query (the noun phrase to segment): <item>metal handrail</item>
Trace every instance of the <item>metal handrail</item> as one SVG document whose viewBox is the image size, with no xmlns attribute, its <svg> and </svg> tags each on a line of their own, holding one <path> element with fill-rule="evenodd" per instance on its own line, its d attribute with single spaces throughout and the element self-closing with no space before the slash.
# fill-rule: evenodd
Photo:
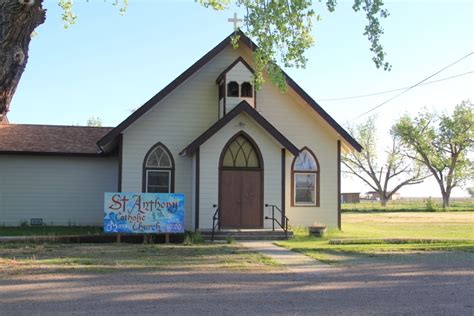
<svg viewBox="0 0 474 316">
<path fill-rule="evenodd" d="M 216 210 L 213 216 L 213 220 L 212 231 L 211 240 L 213 243 L 214 239 L 214 235 L 216 227 L 219 231 L 220 229 L 220 208 L 216 205 L 214 205 L 212 206 L 216 208 Z"/>
<path fill-rule="evenodd" d="M 265 219 L 269 219 L 272 220 L 272 229 L 274 232 L 275 228 L 275 222 L 284 230 L 286 239 L 288 239 L 288 224 L 289 220 L 288 218 L 281 210 L 278 206 L 270 204 L 265 204 L 265 207 L 271 207 L 272 209 L 272 217 L 265 216 Z M 281 213 L 281 222 L 276 218 L 275 217 L 275 209 Z"/>
</svg>

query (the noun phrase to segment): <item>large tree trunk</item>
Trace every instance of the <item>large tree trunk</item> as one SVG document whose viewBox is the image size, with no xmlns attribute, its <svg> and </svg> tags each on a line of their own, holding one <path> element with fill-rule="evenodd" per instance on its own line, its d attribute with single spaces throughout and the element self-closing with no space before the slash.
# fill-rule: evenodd
<svg viewBox="0 0 474 316">
<path fill-rule="evenodd" d="M 0 0 L 0 121 L 2 121 L 8 111 L 14 93 L 25 68 L 28 58 L 28 52 L 31 35 L 35 29 L 45 21 L 46 16 L 45 11 L 42 7 L 43 0 Z"/>
<path fill-rule="evenodd" d="M 443 203 L 443 210 L 445 210 L 445 211 L 449 209 L 450 197 L 450 190 L 445 190 L 447 191 L 442 193 Z"/>
<path fill-rule="evenodd" d="M 445 210 L 445 211 L 449 209 L 449 203 L 451 191 L 451 188 L 447 187 L 446 189 L 442 178 L 439 178 L 435 177 L 439 186 L 441 192 L 443 203 L 443 210 Z"/>
<path fill-rule="evenodd" d="M 443 194 L 443 209 L 446 210 L 449 208 L 449 196 L 448 198 L 447 194 Z"/>
<path fill-rule="evenodd" d="M 378 191 L 381 206 L 385 208 L 389 199 L 389 195 L 386 190 L 378 190 L 377 193 Z"/>
</svg>

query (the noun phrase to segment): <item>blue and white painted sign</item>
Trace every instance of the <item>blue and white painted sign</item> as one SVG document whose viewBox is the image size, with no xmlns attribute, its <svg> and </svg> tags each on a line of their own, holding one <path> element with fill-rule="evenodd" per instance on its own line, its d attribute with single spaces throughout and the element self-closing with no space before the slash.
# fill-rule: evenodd
<svg viewBox="0 0 474 316">
<path fill-rule="evenodd" d="M 104 232 L 111 233 L 184 233 L 184 194 L 145 193 L 121 192 L 108 192 L 104 194 Z"/>
</svg>

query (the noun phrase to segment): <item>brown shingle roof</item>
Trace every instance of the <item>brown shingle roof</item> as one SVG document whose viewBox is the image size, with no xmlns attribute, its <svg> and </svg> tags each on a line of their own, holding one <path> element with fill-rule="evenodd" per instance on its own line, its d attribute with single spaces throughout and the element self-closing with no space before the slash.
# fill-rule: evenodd
<svg viewBox="0 0 474 316">
<path fill-rule="evenodd" d="M 97 155 L 101 153 L 96 142 L 113 129 L 109 127 L 93 127 L 71 126 L 43 125 L 11 124 L 2 124 L 0 127 L 0 153 L 26 153 L 88 155 Z"/>
</svg>

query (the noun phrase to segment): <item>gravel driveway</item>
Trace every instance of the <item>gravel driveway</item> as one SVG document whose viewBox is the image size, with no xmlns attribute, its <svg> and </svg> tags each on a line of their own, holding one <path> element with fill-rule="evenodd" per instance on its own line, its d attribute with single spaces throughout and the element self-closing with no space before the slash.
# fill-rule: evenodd
<svg viewBox="0 0 474 316">
<path fill-rule="evenodd" d="M 379 314 L 474 315 L 474 253 L 447 253 L 402 254 L 341 267 L 319 267 L 312 271 L 294 272 L 277 270 L 254 273 L 246 271 L 180 271 L 154 272 L 137 270 L 119 273 L 80 273 L 54 274 L 42 272 L 24 275 L 11 275 L 0 279 L 0 315 L 63 314 L 194 314 L 346 314 L 356 315 Z"/>
</svg>

